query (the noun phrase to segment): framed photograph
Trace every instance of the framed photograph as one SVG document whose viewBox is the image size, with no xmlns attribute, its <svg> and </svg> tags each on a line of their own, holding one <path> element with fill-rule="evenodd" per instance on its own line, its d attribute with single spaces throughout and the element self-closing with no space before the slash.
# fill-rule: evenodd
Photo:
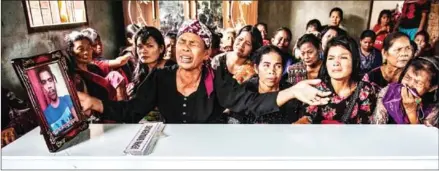
<svg viewBox="0 0 439 171">
<path fill-rule="evenodd" d="M 12 63 L 17 74 L 27 92 L 38 119 L 40 128 L 50 152 L 56 152 L 65 144 L 81 132 L 89 128 L 85 116 L 82 112 L 79 100 L 74 85 L 67 72 L 66 56 L 61 50 L 48 53 L 26 58 L 13 59 Z"/>
</svg>

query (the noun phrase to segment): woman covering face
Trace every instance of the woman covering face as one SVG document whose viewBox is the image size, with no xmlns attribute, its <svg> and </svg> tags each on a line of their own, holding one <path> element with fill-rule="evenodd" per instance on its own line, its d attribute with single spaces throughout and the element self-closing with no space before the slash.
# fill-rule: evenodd
<svg viewBox="0 0 439 171">
<path fill-rule="evenodd" d="M 437 120 L 433 121 L 432 119 L 437 118 L 438 106 L 439 103 L 437 90 L 439 83 L 439 57 L 419 57 L 410 62 L 403 73 L 400 83 L 393 83 L 382 89 L 379 95 L 377 109 L 374 114 L 374 123 L 381 124 L 417 124 L 426 122 L 430 124 L 435 123 L 433 126 L 437 126 Z"/>
</svg>

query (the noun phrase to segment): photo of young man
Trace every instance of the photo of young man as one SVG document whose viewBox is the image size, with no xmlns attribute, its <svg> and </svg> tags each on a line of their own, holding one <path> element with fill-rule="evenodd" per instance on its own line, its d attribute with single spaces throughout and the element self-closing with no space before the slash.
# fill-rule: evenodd
<svg viewBox="0 0 439 171">
<path fill-rule="evenodd" d="M 73 104 L 71 97 L 67 94 L 68 95 L 59 96 L 57 91 L 56 84 L 57 80 L 49 66 L 43 66 L 36 69 L 36 74 L 38 78 L 39 83 L 45 96 L 48 101 L 48 105 L 43 112 L 48 125 L 53 134 L 57 135 L 59 132 L 72 125 L 74 121 L 74 116 L 77 116 Z"/>
</svg>

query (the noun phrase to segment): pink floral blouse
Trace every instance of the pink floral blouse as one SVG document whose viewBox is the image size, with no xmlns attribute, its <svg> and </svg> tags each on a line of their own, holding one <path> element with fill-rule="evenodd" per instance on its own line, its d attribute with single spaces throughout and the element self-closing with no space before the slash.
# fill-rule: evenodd
<svg viewBox="0 0 439 171">
<path fill-rule="evenodd" d="M 313 123 L 320 123 L 324 120 L 332 120 L 339 121 L 344 113 L 347 111 L 348 105 L 351 101 L 356 103 L 349 118 L 348 123 L 353 124 L 370 124 L 372 118 L 372 114 L 376 105 L 377 95 L 376 89 L 368 83 L 364 83 L 360 91 L 359 98 L 355 100 L 353 98 L 353 93 L 347 97 L 342 97 L 333 92 L 332 93 L 330 102 L 326 105 L 322 106 L 305 106 L 305 115 L 311 116 Z M 323 81 L 322 83 L 317 86 L 318 89 L 327 91 L 331 91 Z"/>
</svg>

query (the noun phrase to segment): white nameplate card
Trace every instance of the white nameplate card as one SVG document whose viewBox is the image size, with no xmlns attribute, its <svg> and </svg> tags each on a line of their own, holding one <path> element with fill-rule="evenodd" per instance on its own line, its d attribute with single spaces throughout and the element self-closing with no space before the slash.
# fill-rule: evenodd
<svg viewBox="0 0 439 171">
<path fill-rule="evenodd" d="M 155 145 L 165 126 L 162 122 L 158 122 L 154 123 L 144 123 L 139 130 L 135 136 L 131 141 L 125 150 L 125 154 L 132 155 L 147 155 L 151 153 L 153 148 Z"/>
</svg>

